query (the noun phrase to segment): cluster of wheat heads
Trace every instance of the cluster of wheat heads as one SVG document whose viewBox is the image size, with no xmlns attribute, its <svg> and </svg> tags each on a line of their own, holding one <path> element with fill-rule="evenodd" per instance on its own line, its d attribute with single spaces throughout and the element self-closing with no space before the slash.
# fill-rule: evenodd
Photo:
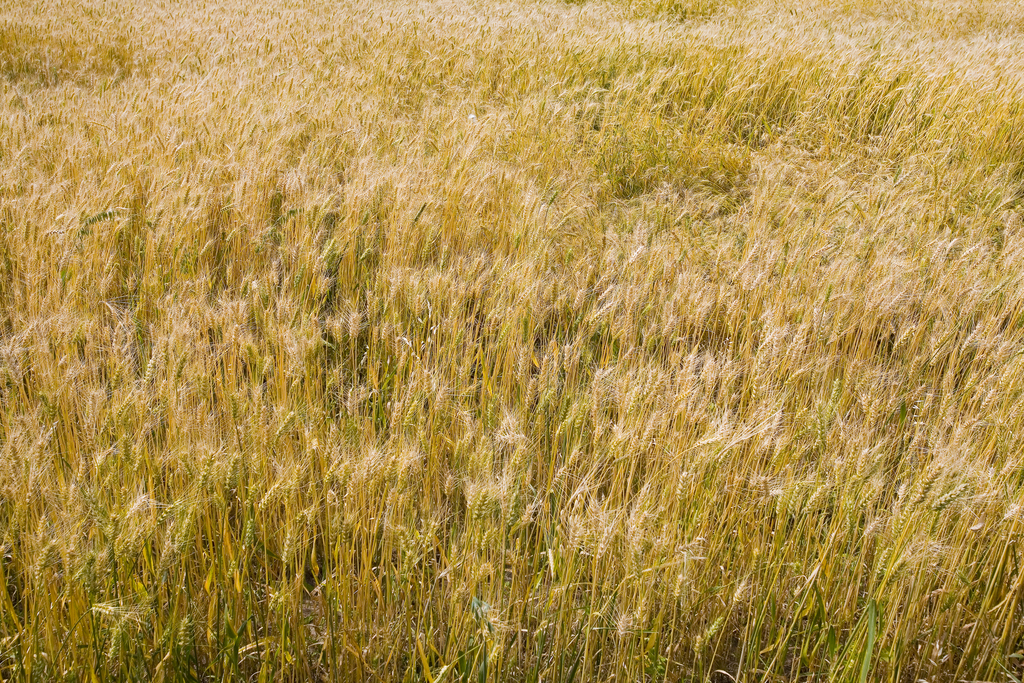
<svg viewBox="0 0 1024 683">
<path fill-rule="evenodd" d="M 1013 3 L 853 0 L 807 3 L 735 2 L 429 2 L 15 0 L 0 11 L 0 678 L 16 680 L 89 680 L 676 681 L 953 681 L 1020 677 L 1024 630 L 1024 456 L 1024 234 L 1024 15 Z"/>
</svg>

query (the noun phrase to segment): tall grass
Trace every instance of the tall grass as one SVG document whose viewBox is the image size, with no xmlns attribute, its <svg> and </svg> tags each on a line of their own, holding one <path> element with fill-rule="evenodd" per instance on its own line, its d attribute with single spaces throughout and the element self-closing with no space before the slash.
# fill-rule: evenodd
<svg viewBox="0 0 1024 683">
<path fill-rule="evenodd" d="M 788 3 L 347 2 L 13 2 L 0 12 L 0 672 L 7 680 L 130 680 L 681 681 L 1014 680 L 1023 674 L 1024 382 L 1024 14 L 1012 3 L 966 2 L 956 11 L 924 0 Z"/>
</svg>

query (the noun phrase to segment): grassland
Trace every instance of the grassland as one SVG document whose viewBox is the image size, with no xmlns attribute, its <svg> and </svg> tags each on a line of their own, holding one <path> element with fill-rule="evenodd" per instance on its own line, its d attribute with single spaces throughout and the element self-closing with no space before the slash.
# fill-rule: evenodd
<svg viewBox="0 0 1024 683">
<path fill-rule="evenodd" d="M 422 681 L 1018 681 L 1024 666 L 1024 11 L 1015 2 L 899 0 L 722 1 L 274 0 L 13 0 L 0 9 L 0 679 L 41 681 L 326 680 Z"/>
</svg>

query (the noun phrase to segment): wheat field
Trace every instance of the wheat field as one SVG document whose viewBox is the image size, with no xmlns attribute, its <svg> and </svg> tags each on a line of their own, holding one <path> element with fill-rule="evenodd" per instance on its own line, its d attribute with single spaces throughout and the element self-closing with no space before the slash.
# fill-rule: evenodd
<svg viewBox="0 0 1024 683">
<path fill-rule="evenodd" d="M 0 9 L 0 679 L 27 681 L 323 681 L 530 682 L 1020 681 L 1024 669 L 1024 8 L 1009 0 L 517 0 L 12 0 Z"/>
</svg>

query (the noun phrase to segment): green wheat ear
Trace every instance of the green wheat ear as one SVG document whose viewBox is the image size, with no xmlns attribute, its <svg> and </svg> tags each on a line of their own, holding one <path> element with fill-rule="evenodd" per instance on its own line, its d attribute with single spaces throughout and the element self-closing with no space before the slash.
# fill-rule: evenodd
<svg viewBox="0 0 1024 683">
<path fill-rule="evenodd" d="M 84 229 L 89 227 L 97 223 L 104 221 L 112 220 L 116 218 L 120 215 L 120 210 L 116 209 L 109 209 L 97 213 L 91 216 L 85 217 L 81 220 L 81 227 Z"/>
</svg>

